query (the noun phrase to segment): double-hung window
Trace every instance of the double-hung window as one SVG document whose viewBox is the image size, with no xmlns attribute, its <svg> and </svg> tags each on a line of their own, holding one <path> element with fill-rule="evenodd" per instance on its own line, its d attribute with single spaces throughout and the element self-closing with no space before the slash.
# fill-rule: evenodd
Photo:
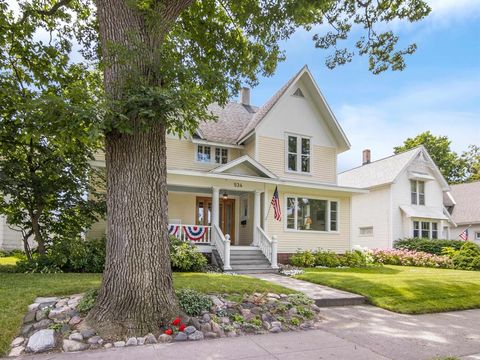
<svg viewBox="0 0 480 360">
<path fill-rule="evenodd" d="M 415 205 L 425 205 L 425 183 L 424 181 L 414 180 L 410 180 L 411 190 L 411 203 Z"/>
<path fill-rule="evenodd" d="M 338 202 L 336 201 L 325 200 L 300 197 L 287 197 L 286 205 L 287 203 L 287 229 L 307 231 L 338 231 Z"/>
<path fill-rule="evenodd" d="M 416 238 L 434 239 L 438 239 L 438 223 L 436 222 L 422 221 L 413 221 L 413 237 Z"/>
<path fill-rule="evenodd" d="M 228 150 L 227 148 L 208 146 L 210 145 L 197 145 L 197 151 L 196 160 L 199 162 L 205 163 L 226 164 L 228 161 Z"/>
<path fill-rule="evenodd" d="M 287 142 L 286 147 L 287 152 L 286 156 L 287 158 L 287 170 L 291 172 L 310 173 L 311 165 L 311 139 L 308 137 L 288 134 L 286 142 Z"/>
</svg>

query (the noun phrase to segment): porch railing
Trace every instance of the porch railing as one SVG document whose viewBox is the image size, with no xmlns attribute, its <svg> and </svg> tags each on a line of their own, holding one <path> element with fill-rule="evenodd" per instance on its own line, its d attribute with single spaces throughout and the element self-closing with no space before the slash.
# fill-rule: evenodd
<svg viewBox="0 0 480 360">
<path fill-rule="evenodd" d="M 212 239 L 212 245 L 214 246 L 223 262 L 223 270 L 231 270 L 230 261 L 230 235 L 224 235 L 220 228 L 214 224 L 213 228 Z"/>
<path fill-rule="evenodd" d="M 185 241 L 190 241 L 196 244 L 211 244 L 211 226 L 198 225 L 182 224 L 169 224 L 169 234 L 178 238 Z"/>
<path fill-rule="evenodd" d="M 263 229 L 260 227 L 256 227 L 257 237 L 257 245 L 266 257 L 271 263 L 271 267 L 275 269 L 278 268 L 277 259 L 277 240 L 275 235 L 270 239 Z"/>
</svg>

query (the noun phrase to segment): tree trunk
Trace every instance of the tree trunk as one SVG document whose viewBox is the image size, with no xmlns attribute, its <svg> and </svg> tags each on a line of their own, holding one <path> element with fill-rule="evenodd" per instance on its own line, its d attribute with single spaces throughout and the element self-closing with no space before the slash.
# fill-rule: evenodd
<svg viewBox="0 0 480 360">
<path fill-rule="evenodd" d="M 169 251 L 166 170 L 166 128 L 161 120 L 146 131 L 140 130 L 135 118 L 130 120 L 133 133 L 129 134 L 114 130 L 106 134 L 107 202 L 107 243 L 106 264 L 102 284 L 96 304 L 87 317 L 87 322 L 103 335 L 112 337 L 136 335 L 141 336 L 154 331 L 178 314 L 178 307 L 173 288 Z M 159 86 L 160 80 L 151 76 L 150 67 L 153 59 L 146 59 L 144 54 L 155 54 L 161 42 L 161 34 L 151 33 L 142 14 L 131 6 L 136 2 L 125 0 L 98 0 L 97 4 L 102 52 L 105 64 L 104 75 L 105 88 L 108 98 L 122 102 L 128 76 L 133 72 L 151 86 Z M 169 24 L 190 1 L 166 1 L 157 19 Z M 118 54 L 114 54 L 112 44 L 119 45 L 131 53 L 120 61 Z M 139 53 L 135 51 L 139 43 L 143 44 L 145 52 Z"/>
<path fill-rule="evenodd" d="M 37 244 L 37 251 L 39 255 L 44 255 L 46 254 L 46 250 L 44 240 L 42 235 L 41 232 L 39 221 L 39 216 L 36 214 L 32 216 L 32 230 L 34 235 L 34 239 Z"/>
</svg>

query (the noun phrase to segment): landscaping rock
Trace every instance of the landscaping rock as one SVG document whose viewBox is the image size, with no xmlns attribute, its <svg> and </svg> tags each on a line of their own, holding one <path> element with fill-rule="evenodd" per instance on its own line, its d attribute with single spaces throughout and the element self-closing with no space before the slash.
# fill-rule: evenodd
<svg viewBox="0 0 480 360">
<path fill-rule="evenodd" d="M 173 341 L 173 337 L 169 335 L 165 334 L 161 334 L 158 339 L 158 342 L 163 343 L 171 343 Z"/>
<path fill-rule="evenodd" d="M 187 334 L 184 333 L 184 332 L 180 332 L 175 336 L 174 340 L 177 341 L 186 341 L 188 338 Z"/>
<path fill-rule="evenodd" d="M 54 330 L 50 329 L 44 329 L 35 333 L 29 338 L 27 346 L 27 351 L 37 353 L 46 351 L 50 350 L 54 348 L 56 344 L 55 334 Z"/>
<path fill-rule="evenodd" d="M 49 301 L 51 302 L 46 302 L 40 303 L 39 307 L 38 308 L 39 310 L 43 310 L 54 307 L 56 303 L 56 301 Z"/>
<path fill-rule="evenodd" d="M 137 337 L 137 343 L 140 347 L 140 345 L 144 345 L 145 343 L 145 337 Z"/>
<path fill-rule="evenodd" d="M 273 316 L 269 313 L 264 313 L 261 315 L 262 321 L 267 322 L 271 322 L 275 320 Z"/>
<path fill-rule="evenodd" d="M 215 306 L 219 308 L 223 308 L 224 307 L 224 303 L 216 296 L 212 295 L 211 297 L 210 295 L 210 298 Z"/>
<path fill-rule="evenodd" d="M 69 325 L 67 324 L 63 324 L 60 330 L 59 331 L 62 335 L 66 335 L 66 334 L 70 333 L 71 329 Z"/>
<path fill-rule="evenodd" d="M 71 311 L 71 309 L 67 307 L 63 307 L 61 308 L 55 308 L 50 311 L 48 315 L 48 318 L 61 321 L 68 319 L 70 319 L 69 311 L 70 313 Z"/>
<path fill-rule="evenodd" d="M 90 328 L 84 328 L 86 329 L 82 329 L 80 332 L 84 339 L 87 339 L 95 335 L 96 333 L 96 331 L 94 329 Z"/>
<path fill-rule="evenodd" d="M 210 323 L 206 323 L 201 325 L 200 330 L 205 333 L 206 332 L 210 332 L 212 331 L 212 327 Z"/>
<path fill-rule="evenodd" d="M 249 309 L 243 309 L 242 307 L 241 312 L 241 313 L 244 318 L 247 322 L 253 319 L 254 317 L 254 316 Z"/>
<path fill-rule="evenodd" d="M 23 344 L 25 340 L 25 338 L 21 337 L 17 337 L 12 341 L 11 345 L 12 349 L 13 347 L 17 347 Z"/>
<path fill-rule="evenodd" d="M 81 321 L 82 323 L 82 319 L 81 317 L 76 315 L 77 316 L 74 316 L 70 319 L 69 324 L 73 326 L 74 326 L 80 323 Z"/>
<path fill-rule="evenodd" d="M 196 328 L 196 329 L 200 328 L 201 325 L 199 320 L 197 318 L 193 317 L 192 316 L 187 324 L 192 326 Z"/>
<path fill-rule="evenodd" d="M 23 322 L 24 324 L 28 324 L 34 322 L 36 317 L 36 312 L 38 311 L 33 310 L 31 311 L 29 311 L 24 317 Z"/>
<path fill-rule="evenodd" d="M 157 342 L 157 340 L 155 336 L 151 333 L 150 333 L 146 335 L 145 340 L 145 344 L 156 344 Z"/>
<path fill-rule="evenodd" d="M 196 330 L 196 331 L 188 335 L 188 339 L 191 340 L 196 341 L 204 339 L 204 335 L 203 332 Z"/>
<path fill-rule="evenodd" d="M 194 326 L 187 326 L 184 330 L 185 334 L 189 335 L 193 333 L 197 330 Z"/>
<path fill-rule="evenodd" d="M 223 337 L 225 335 L 223 330 L 218 323 L 217 323 L 213 321 L 211 323 L 212 332 L 216 333 L 219 337 Z"/>
<path fill-rule="evenodd" d="M 227 317 L 222 317 L 220 320 L 222 324 L 230 324 L 230 319 Z"/>
<path fill-rule="evenodd" d="M 138 344 L 137 338 L 135 337 L 131 337 L 127 340 L 126 344 L 127 348 L 129 346 L 137 346 Z"/>
<path fill-rule="evenodd" d="M 105 349 L 109 349 L 113 347 L 113 344 L 111 343 L 107 343 L 103 346 Z"/>
<path fill-rule="evenodd" d="M 47 318 L 47 316 L 46 312 L 41 310 L 37 310 L 35 315 L 35 319 L 36 321 L 40 321 Z"/>
<path fill-rule="evenodd" d="M 57 297 L 38 297 L 33 301 L 36 303 L 42 304 L 43 303 L 51 302 L 55 303 L 60 299 Z"/>
<path fill-rule="evenodd" d="M 204 334 L 205 338 L 210 338 L 208 339 L 217 338 L 219 335 L 217 333 L 213 332 L 207 332 L 205 333 Z"/>
<path fill-rule="evenodd" d="M 117 341 L 113 343 L 113 346 L 117 348 L 121 347 L 125 347 L 126 344 L 125 341 Z"/>
<path fill-rule="evenodd" d="M 203 313 L 202 320 L 206 323 L 207 323 L 211 321 L 211 317 L 210 314 L 206 313 L 204 315 Z"/>
<path fill-rule="evenodd" d="M 275 326 L 273 326 L 268 330 L 272 333 L 278 333 L 282 331 L 281 327 Z"/>
<path fill-rule="evenodd" d="M 55 305 L 56 308 L 59 308 L 67 306 L 68 302 L 67 303 L 67 299 L 62 299 L 58 301 Z"/>
<path fill-rule="evenodd" d="M 21 346 L 16 346 L 18 347 L 13 347 L 9 353 L 8 357 L 17 357 L 21 355 L 25 350 L 25 347 Z"/>
<path fill-rule="evenodd" d="M 270 298 L 276 299 L 280 299 L 281 298 L 280 295 L 273 293 L 269 293 L 266 295 Z"/>
<path fill-rule="evenodd" d="M 46 329 L 52 322 L 52 320 L 46 319 L 44 319 L 40 321 L 32 325 L 35 330 Z"/>
<path fill-rule="evenodd" d="M 67 352 L 71 352 L 82 351 L 87 350 L 89 347 L 89 345 L 78 341 L 65 339 L 63 342 L 63 351 Z"/>
<path fill-rule="evenodd" d="M 38 308 L 40 304 L 38 303 L 32 303 L 34 304 L 30 304 L 28 307 L 28 311 L 34 311 L 38 310 Z"/>
<path fill-rule="evenodd" d="M 21 335 L 25 337 L 28 337 L 31 332 L 32 330 L 33 332 L 33 324 L 30 324 L 23 326 L 21 330 Z"/>
<path fill-rule="evenodd" d="M 77 332 L 70 334 L 69 338 L 70 340 L 79 341 L 83 341 L 83 337 L 80 332 Z"/>
<path fill-rule="evenodd" d="M 102 345 L 104 341 L 100 336 L 94 336 L 88 339 L 88 343 L 94 345 Z"/>
<path fill-rule="evenodd" d="M 227 332 L 226 336 L 229 337 L 236 337 L 237 335 L 235 331 L 230 331 L 228 332 Z"/>
</svg>

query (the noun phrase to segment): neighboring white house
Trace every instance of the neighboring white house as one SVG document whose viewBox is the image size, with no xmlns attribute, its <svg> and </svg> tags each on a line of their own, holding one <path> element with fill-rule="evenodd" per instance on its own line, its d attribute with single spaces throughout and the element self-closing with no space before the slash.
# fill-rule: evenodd
<svg viewBox="0 0 480 360">
<path fill-rule="evenodd" d="M 23 249 L 23 245 L 21 232 L 13 229 L 8 225 L 5 217 L 0 215 L 0 250 L 7 251 L 7 252 L 12 250 L 19 249 Z"/>
<path fill-rule="evenodd" d="M 363 165 L 339 174 L 338 181 L 340 186 L 355 187 L 369 190 L 368 193 L 353 195 L 352 200 L 352 244 L 370 248 L 392 248 L 394 240 L 411 237 L 418 237 L 434 239 L 441 238 L 450 238 L 450 228 L 455 225 L 443 203 L 443 195 L 451 189 L 424 147 L 420 146 L 411 150 L 370 163 L 370 150 L 364 150 L 363 155 Z"/>
<path fill-rule="evenodd" d="M 460 239 L 459 235 L 468 227 L 468 240 L 473 240 L 480 244 L 480 181 L 473 182 L 461 184 L 451 185 L 451 196 L 444 199 L 445 204 L 449 210 L 453 219 L 457 226 L 451 230 L 451 239 Z M 452 197 L 455 201 L 451 201 Z"/>
</svg>

